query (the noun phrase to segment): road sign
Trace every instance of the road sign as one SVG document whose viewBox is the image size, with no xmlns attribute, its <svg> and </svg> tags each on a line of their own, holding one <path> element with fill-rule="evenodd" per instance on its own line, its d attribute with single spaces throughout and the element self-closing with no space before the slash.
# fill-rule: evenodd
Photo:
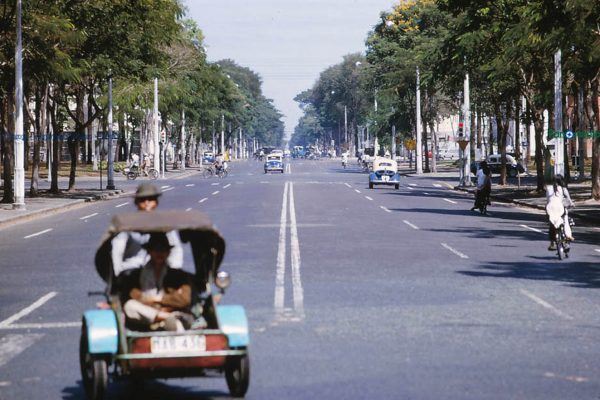
<svg viewBox="0 0 600 400">
<path fill-rule="evenodd" d="M 470 142 L 469 140 L 464 140 L 464 139 L 462 140 L 458 140 L 459 145 L 461 150 L 463 150 L 464 151 Z"/>
<path fill-rule="evenodd" d="M 406 150 L 415 150 L 416 148 L 416 140 L 414 139 L 408 139 L 404 142 Z"/>
</svg>

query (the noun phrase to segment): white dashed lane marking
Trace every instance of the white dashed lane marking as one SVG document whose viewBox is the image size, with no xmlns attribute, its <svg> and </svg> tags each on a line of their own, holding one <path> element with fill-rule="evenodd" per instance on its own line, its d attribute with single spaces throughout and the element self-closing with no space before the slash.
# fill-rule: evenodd
<svg viewBox="0 0 600 400">
<path fill-rule="evenodd" d="M 99 214 L 97 213 L 92 213 L 94 214 L 90 214 L 79 218 L 81 220 L 88 219 L 97 215 Z"/>
<path fill-rule="evenodd" d="M 380 208 L 389 213 L 390 213 L 393 212 L 384 206 L 380 206 Z"/>
<path fill-rule="evenodd" d="M 410 222 L 406 220 L 403 220 L 404 223 L 412 228 L 416 230 L 420 230 L 418 229 L 420 228 Z"/>
<path fill-rule="evenodd" d="M 445 243 L 441 243 L 442 246 L 450 251 L 461 258 L 466 259 L 470 258 L 466 255 L 458 251 Z"/>
<path fill-rule="evenodd" d="M 115 208 L 119 208 L 129 204 L 129 202 L 124 202 L 126 203 L 122 203 L 120 204 L 115 206 Z"/>
<path fill-rule="evenodd" d="M 208 198 L 204 198 L 200 200 L 199 199 L 199 203 L 202 203 L 208 200 Z"/>
<path fill-rule="evenodd" d="M 26 239 L 38 236 L 51 231 L 53 230 L 52 228 L 48 228 L 48 229 L 43 230 L 39 232 L 25 236 L 24 239 Z"/>
<path fill-rule="evenodd" d="M 223 187 L 225 189 L 231 186 L 231 184 L 228 184 Z"/>
<path fill-rule="evenodd" d="M 212 195 L 216 195 L 216 194 L 220 193 L 220 191 L 216 191 L 212 193 Z"/>
<path fill-rule="evenodd" d="M 543 233 L 543 231 L 539 229 L 527 226 L 528 225 L 523 224 L 519 225 L 524 228 L 535 232 L 542 233 Z"/>
<path fill-rule="evenodd" d="M 367 196 L 365 196 L 365 198 L 371 201 L 373 201 L 373 199 L 371 197 Z"/>
<path fill-rule="evenodd" d="M 452 204 L 457 204 L 457 202 L 444 198 L 443 200 Z"/>
</svg>

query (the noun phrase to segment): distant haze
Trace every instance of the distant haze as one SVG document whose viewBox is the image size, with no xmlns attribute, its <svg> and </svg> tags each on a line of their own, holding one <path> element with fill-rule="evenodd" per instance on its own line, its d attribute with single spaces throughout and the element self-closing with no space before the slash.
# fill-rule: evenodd
<svg viewBox="0 0 600 400">
<path fill-rule="evenodd" d="M 284 116 L 286 136 L 290 136 L 302 113 L 293 99 L 297 94 L 311 87 L 324 69 L 341 61 L 344 55 L 357 52 L 364 52 L 367 33 L 378 23 L 381 11 L 390 11 L 394 2 L 389 0 L 249 0 L 183 0 L 189 12 L 188 16 L 196 21 L 204 33 L 209 62 L 227 58 L 232 59 L 238 64 L 249 68 L 260 75 L 263 80 L 263 92 L 266 97 L 274 100 L 274 105 Z"/>
</svg>

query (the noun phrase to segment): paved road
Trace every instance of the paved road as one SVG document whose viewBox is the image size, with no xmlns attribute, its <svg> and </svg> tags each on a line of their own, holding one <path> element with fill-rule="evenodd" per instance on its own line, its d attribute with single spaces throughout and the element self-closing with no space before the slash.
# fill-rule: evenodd
<svg viewBox="0 0 600 400">
<path fill-rule="evenodd" d="M 369 190 L 366 175 L 353 168 L 342 170 L 338 162 L 293 160 L 286 174 L 264 175 L 258 162 L 237 163 L 233 174 L 224 180 L 205 180 L 197 176 L 173 181 L 166 187 L 161 208 L 199 209 L 208 213 L 226 238 L 228 246 L 222 269 L 232 273 L 233 283 L 224 301 L 245 305 L 251 325 L 251 384 L 247 399 L 366 399 L 596 399 L 600 393 L 600 332 L 598 264 L 600 248 L 594 244 L 598 228 L 576 226 L 572 258 L 561 262 L 547 249 L 544 218 L 538 211 L 493 204 L 488 218 L 468 211 L 473 201 L 468 195 L 450 190 L 446 181 L 422 177 L 404 178 L 400 190 L 381 188 Z M 0 399 L 83 399 L 78 362 L 79 318 L 100 299 L 86 293 L 104 288 L 92 265 L 95 247 L 112 214 L 133 210 L 130 200 L 117 198 L 0 230 Z M 110 398 L 227 398 L 223 377 L 150 382 L 137 393 L 125 382 L 110 382 Z"/>
</svg>

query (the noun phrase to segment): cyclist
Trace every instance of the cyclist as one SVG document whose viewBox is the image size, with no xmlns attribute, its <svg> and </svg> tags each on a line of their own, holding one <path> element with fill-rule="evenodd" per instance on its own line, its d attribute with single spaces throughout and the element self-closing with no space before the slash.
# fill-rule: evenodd
<svg viewBox="0 0 600 400">
<path fill-rule="evenodd" d="M 562 219 L 566 239 L 570 241 L 574 240 L 569 222 L 567 207 L 574 207 L 574 204 L 570 196 L 565 179 L 562 175 L 557 174 L 552 184 L 546 185 L 546 197 L 547 201 L 546 205 L 546 209 L 549 219 L 549 228 L 548 237 L 550 241 L 550 245 L 548 249 L 551 251 L 556 250 L 556 244 L 555 240 L 556 236 L 556 222 L 560 223 L 560 219 Z"/>
</svg>

